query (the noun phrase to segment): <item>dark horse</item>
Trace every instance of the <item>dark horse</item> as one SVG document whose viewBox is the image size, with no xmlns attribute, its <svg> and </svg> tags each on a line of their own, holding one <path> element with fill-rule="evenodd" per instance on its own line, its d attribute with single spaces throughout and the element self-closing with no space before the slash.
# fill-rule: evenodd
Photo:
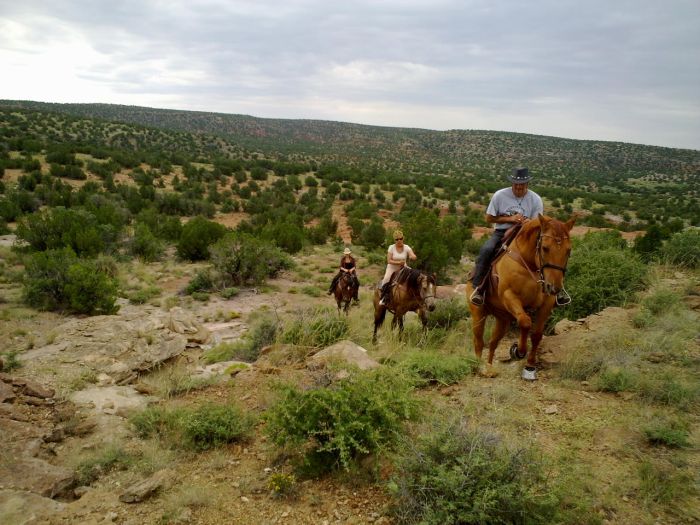
<svg viewBox="0 0 700 525">
<path fill-rule="evenodd" d="M 338 280 L 333 290 L 338 309 L 339 314 L 342 308 L 346 315 L 348 315 L 349 308 L 351 301 L 354 297 L 357 286 L 357 282 L 354 278 L 353 275 L 348 272 L 342 272 L 342 274 Z"/>
<path fill-rule="evenodd" d="M 544 326 L 556 303 L 556 296 L 563 288 L 564 275 L 571 250 L 571 243 L 569 233 L 575 222 L 574 216 L 565 223 L 540 214 L 537 219 L 526 222 L 505 252 L 492 264 L 484 305 L 476 306 L 469 301 L 472 320 L 473 340 L 476 356 L 480 360 L 484 344 L 483 336 L 487 315 L 494 315 L 496 322 L 489 344 L 488 368 L 483 374 L 492 377 L 497 375 L 492 368 L 495 350 L 512 321 L 516 320 L 520 330 L 518 344 L 511 349 L 511 357 L 523 359 L 527 354 L 527 373 L 523 371 L 523 378 L 534 379 L 538 347 L 542 338 Z M 474 287 L 468 283 L 466 293 L 468 299 Z M 527 352 L 527 337 L 530 332 L 531 348 Z"/>
<path fill-rule="evenodd" d="M 373 343 L 377 342 L 377 330 L 383 324 L 387 310 L 393 314 L 392 329 L 398 325 L 400 331 L 403 331 L 403 316 L 410 311 L 415 311 L 420 318 L 425 332 L 427 328 L 427 312 L 435 309 L 435 298 L 436 280 L 434 275 L 429 275 L 418 270 L 405 267 L 392 276 L 392 285 L 389 295 L 390 300 L 387 305 L 380 304 L 380 287 L 375 288 L 374 301 L 374 309 L 375 313 Z"/>
</svg>

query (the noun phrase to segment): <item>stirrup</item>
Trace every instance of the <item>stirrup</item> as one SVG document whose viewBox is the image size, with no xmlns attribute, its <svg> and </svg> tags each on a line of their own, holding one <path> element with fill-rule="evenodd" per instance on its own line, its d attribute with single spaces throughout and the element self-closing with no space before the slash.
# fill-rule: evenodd
<svg viewBox="0 0 700 525">
<path fill-rule="evenodd" d="M 471 293 L 470 298 L 471 303 L 477 306 L 483 306 L 484 302 L 484 298 L 482 294 L 480 293 L 478 288 L 477 288 Z"/>
<path fill-rule="evenodd" d="M 556 306 L 565 306 L 571 303 L 572 302 L 572 298 L 571 297 L 565 289 L 563 289 L 557 294 L 556 299 Z"/>
</svg>

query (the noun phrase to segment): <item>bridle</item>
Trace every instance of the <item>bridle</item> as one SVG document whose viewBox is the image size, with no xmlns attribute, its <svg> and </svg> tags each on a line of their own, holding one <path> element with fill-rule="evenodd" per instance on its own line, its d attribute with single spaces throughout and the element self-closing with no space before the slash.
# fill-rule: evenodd
<svg viewBox="0 0 700 525">
<path fill-rule="evenodd" d="M 564 238 L 542 233 L 541 228 L 537 236 L 536 249 L 539 264 L 536 269 L 539 276 L 539 280 L 530 268 L 519 252 L 508 247 L 507 253 L 513 258 L 514 258 L 512 254 L 517 254 L 520 263 L 524 266 L 535 282 L 541 286 L 543 294 L 545 292 L 544 287 L 545 283 L 544 270 L 546 268 L 551 268 L 562 272 L 564 277 L 568 268 L 549 263 L 544 260 L 542 245 L 542 238 L 546 237 L 554 239 L 556 243 L 560 246 Z"/>
</svg>

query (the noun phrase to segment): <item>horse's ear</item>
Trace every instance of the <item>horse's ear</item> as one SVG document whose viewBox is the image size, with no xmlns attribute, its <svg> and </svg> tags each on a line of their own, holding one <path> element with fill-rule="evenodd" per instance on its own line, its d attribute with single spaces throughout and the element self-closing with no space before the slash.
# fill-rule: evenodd
<svg viewBox="0 0 700 525">
<path fill-rule="evenodd" d="M 552 219 L 548 217 L 542 214 L 543 213 L 538 213 L 538 219 L 541 226 L 544 226 Z"/>
<path fill-rule="evenodd" d="M 571 231 L 578 217 L 578 215 L 577 214 L 573 214 L 565 224 L 566 227 L 568 231 Z"/>
</svg>

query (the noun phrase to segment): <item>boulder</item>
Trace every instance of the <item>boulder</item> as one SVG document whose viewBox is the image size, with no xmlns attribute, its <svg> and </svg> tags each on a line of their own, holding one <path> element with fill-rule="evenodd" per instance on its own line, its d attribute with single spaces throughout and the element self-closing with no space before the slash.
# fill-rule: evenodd
<svg viewBox="0 0 700 525">
<path fill-rule="evenodd" d="M 154 494 L 167 484 L 172 476 L 172 471 L 165 469 L 155 473 L 150 477 L 134 484 L 129 487 L 119 496 L 119 500 L 125 503 L 137 503 L 142 501 Z"/>
<path fill-rule="evenodd" d="M 0 381 L 0 403 L 9 402 L 13 401 L 16 396 L 14 390 L 10 384 Z"/>
<path fill-rule="evenodd" d="M 326 368 L 329 362 L 338 363 L 344 363 L 349 364 L 362 370 L 377 368 L 381 365 L 369 357 L 366 350 L 353 342 L 348 340 L 343 340 L 318 352 L 307 361 L 307 367 L 312 370 L 316 370 Z"/>
<path fill-rule="evenodd" d="M 556 323 L 554 330 L 554 335 L 559 335 L 581 327 L 584 325 L 581 323 L 576 321 L 572 321 L 568 319 L 563 319 Z"/>
<path fill-rule="evenodd" d="M 53 498 L 67 494 L 74 482 L 74 472 L 65 468 L 53 465 L 43 460 L 38 458 L 13 455 L 5 461 L 0 462 L 0 477 L 3 481 L 3 487 L 8 488 L 29 491 L 48 498 Z"/>
<path fill-rule="evenodd" d="M 3 523 L 21 525 L 33 523 L 47 523 L 50 518 L 65 509 L 66 504 L 29 492 L 11 489 L 0 490 L 0 517 L 2 517 Z"/>
</svg>

